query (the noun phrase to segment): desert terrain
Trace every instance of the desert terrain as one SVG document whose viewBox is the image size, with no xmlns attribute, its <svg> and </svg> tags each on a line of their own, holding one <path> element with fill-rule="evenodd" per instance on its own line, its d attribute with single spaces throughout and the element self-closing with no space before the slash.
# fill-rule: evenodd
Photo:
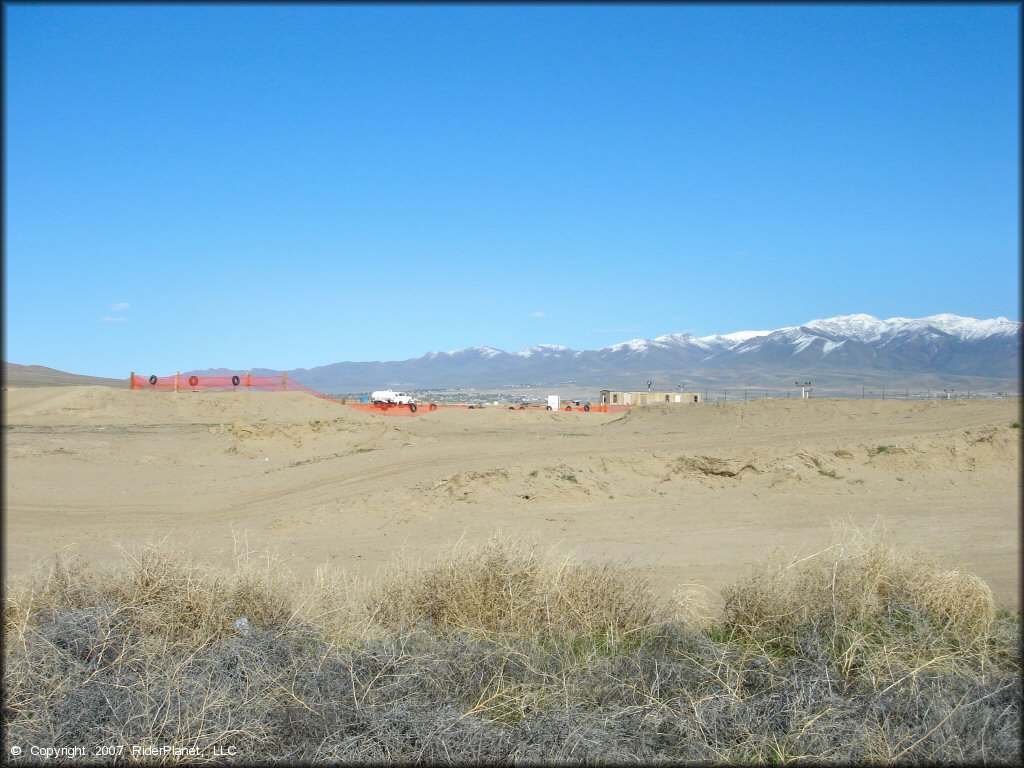
<svg viewBox="0 0 1024 768">
<path fill-rule="evenodd" d="M 1020 429 L 1020 399 L 934 401 L 785 399 L 675 407 L 654 406 L 616 413 L 549 412 L 451 408 L 402 417 L 366 413 L 301 393 L 153 393 L 92 386 L 6 388 L 4 409 L 5 579 L 15 578 L 62 550 L 80 552 L 96 563 L 122 559 L 121 549 L 160 539 L 213 563 L 230 563 L 238 546 L 275 551 L 296 574 L 310 574 L 323 564 L 367 577 L 397 552 L 430 558 L 458 542 L 479 543 L 500 529 L 584 559 L 621 559 L 644 571 L 666 593 L 681 585 L 703 585 L 713 595 L 776 546 L 793 556 L 827 545 L 835 526 L 883 529 L 894 542 L 921 545 L 949 564 L 985 578 L 1000 605 L 1019 610 Z"/>
</svg>

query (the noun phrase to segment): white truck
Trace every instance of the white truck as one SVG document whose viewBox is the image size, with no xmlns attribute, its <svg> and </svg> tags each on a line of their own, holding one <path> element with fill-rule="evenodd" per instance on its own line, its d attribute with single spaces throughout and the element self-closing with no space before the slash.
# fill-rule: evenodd
<svg viewBox="0 0 1024 768">
<path fill-rule="evenodd" d="M 382 390 L 380 391 L 375 391 L 371 393 L 371 400 L 372 404 L 392 404 L 409 405 L 415 403 L 415 398 L 407 393 L 388 390 Z"/>
</svg>

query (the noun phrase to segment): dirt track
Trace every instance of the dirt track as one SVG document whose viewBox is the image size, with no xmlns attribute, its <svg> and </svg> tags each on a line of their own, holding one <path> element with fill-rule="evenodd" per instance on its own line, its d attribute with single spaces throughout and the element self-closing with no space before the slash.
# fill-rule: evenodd
<svg viewBox="0 0 1024 768">
<path fill-rule="evenodd" d="M 121 557 L 114 546 L 165 537 L 214 562 L 232 558 L 234 535 L 245 536 L 251 549 L 276 548 L 293 569 L 306 573 L 325 563 L 368 574 L 399 548 L 428 557 L 461 537 L 479 541 L 499 529 L 524 534 L 584 557 L 627 558 L 650 573 L 667 592 L 679 584 L 703 584 L 716 591 L 777 544 L 793 555 L 823 546 L 835 522 L 884 527 L 894 540 L 924 545 L 952 566 L 969 569 L 987 580 L 1001 604 L 1019 609 L 1019 478 L 1020 400 L 955 401 L 771 400 L 713 406 L 653 407 L 611 414 L 452 409 L 403 418 L 366 414 L 300 393 L 151 393 L 96 387 L 8 389 L 5 410 L 6 577 L 18 575 L 67 544 L 99 561 Z"/>
</svg>

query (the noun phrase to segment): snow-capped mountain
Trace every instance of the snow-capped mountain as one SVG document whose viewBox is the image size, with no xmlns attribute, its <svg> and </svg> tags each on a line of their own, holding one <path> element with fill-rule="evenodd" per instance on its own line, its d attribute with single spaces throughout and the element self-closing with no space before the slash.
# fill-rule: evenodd
<svg viewBox="0 0 1024 768">
<path fill-rule="evenodd" d="M 846 381 L 938 380 L 952 376 L 1018 381 L 1022 323 L 1002 317 L 984 320 L 943 313 L 918 319 L 897 317 L 884 320 L 863 313 L 809 321 L 801 325 L 771 330 L 748 330 L 699 337 L 686 333 L 670 333 L 650 339 L 632 339 L 595 350 L 575 350 L 559 344 L 540 344 L 512 353 L 484 345 L 444 352 L 431 352 L 414 359 L 390 362 L 348 362 L 287 372 L 298 381 L 325 392 L 353 392 L 394 385 L 405 388 L 486 387 L 567 382 L 596 387 L 632 387 L 643 381 L 747 381 L 788 380 L 796 376 L 832 377 Z"/>
<path fill-rule="evenodd" d="M 772 331 L 740 331 L 727 334 L 717 334 L 703 337 L 699 337 L 699 340 L 713 346 L 729 348 L 749 339 L 767 335 Z"/>
<path fill-rule="evenodd" d="M 526 358 L 535 357 L 545 357 L 560 356 L 566 354 L 575 354 L 575 351 L 564 345 L 550 344 L 540 344 L 528 348 L 515 353 L 518 356 Z"/>
</svg>

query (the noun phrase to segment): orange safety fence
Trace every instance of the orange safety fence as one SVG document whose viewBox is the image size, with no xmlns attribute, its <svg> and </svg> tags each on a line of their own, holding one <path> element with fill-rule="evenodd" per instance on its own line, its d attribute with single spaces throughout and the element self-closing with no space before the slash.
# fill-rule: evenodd
<svg viewBox="0 0 1024 768">
<path fill-rule="evenodd" d="M 364 412 L 401 416 L 417 415 L 442 409 L 458 408 L 463 406 L 450 406 L 433 403 L 417 403 L 415 409 L 408 405 L 403 405 L 392 403 L 384 403 L 378 404 L 355 402 L 346 402 L 345 405 Z"/>
<path fill-rule="evenodd" d="M 390 403 L 380 404 L 347 401 L 329 396 L 300 383 L 284 374 L 270 377 L 253 376 L 248 372 L 220 375 L 201 375 L 193 373 L 178 373 L 166 376 L 144 376 L 131 372 L 129 382 L 130 389 L 163 392 L 231 391 L 302 392 L 365 412 L 399 416 L 419 415 L 442 409 L 473 409 L 474 406 L 462 404 L 444 405 L 433 403 L 418 403 L 413 406 Z M 620 405 L 593 405 L 588 408 L 565 406 L 559 410 L 574 411 L 609 412 L 625 410 L 630 406 Z M 510 410 L 546 411 L 545 407 L 509 407 Z"/>
<path fill-rule="evenodd" d="M 328 397 L 284 375 L 271 377 L 253 376 L 246 372 L 222 375 L 203 375 L 182 373 L 166 376 L 142 376 L 132 372 L 130 380 L 130 389 L 163 391 L 303 391 L 326 397 Z"/>
<path fill-rule="evenodd" d="M 164 392 L 235 391 L 302 392 L 342 405 L 346 405 L 367 412 L 383 413 L 389 415 L 415 415 L 436 410 L 441 406 L 431 403 L 422 403 L 414 407 L 406 405 L 388 404 L 351 403 L 325 394 L 304 385 L 285 374 L 271 377 L 254 376 L 247 372 L 221 375 L 201 375 L 193 373 L 178 373 L 167 376 L 142 376 L 131 372 L 129 381 L 130 389 Z"/>
</svg>

